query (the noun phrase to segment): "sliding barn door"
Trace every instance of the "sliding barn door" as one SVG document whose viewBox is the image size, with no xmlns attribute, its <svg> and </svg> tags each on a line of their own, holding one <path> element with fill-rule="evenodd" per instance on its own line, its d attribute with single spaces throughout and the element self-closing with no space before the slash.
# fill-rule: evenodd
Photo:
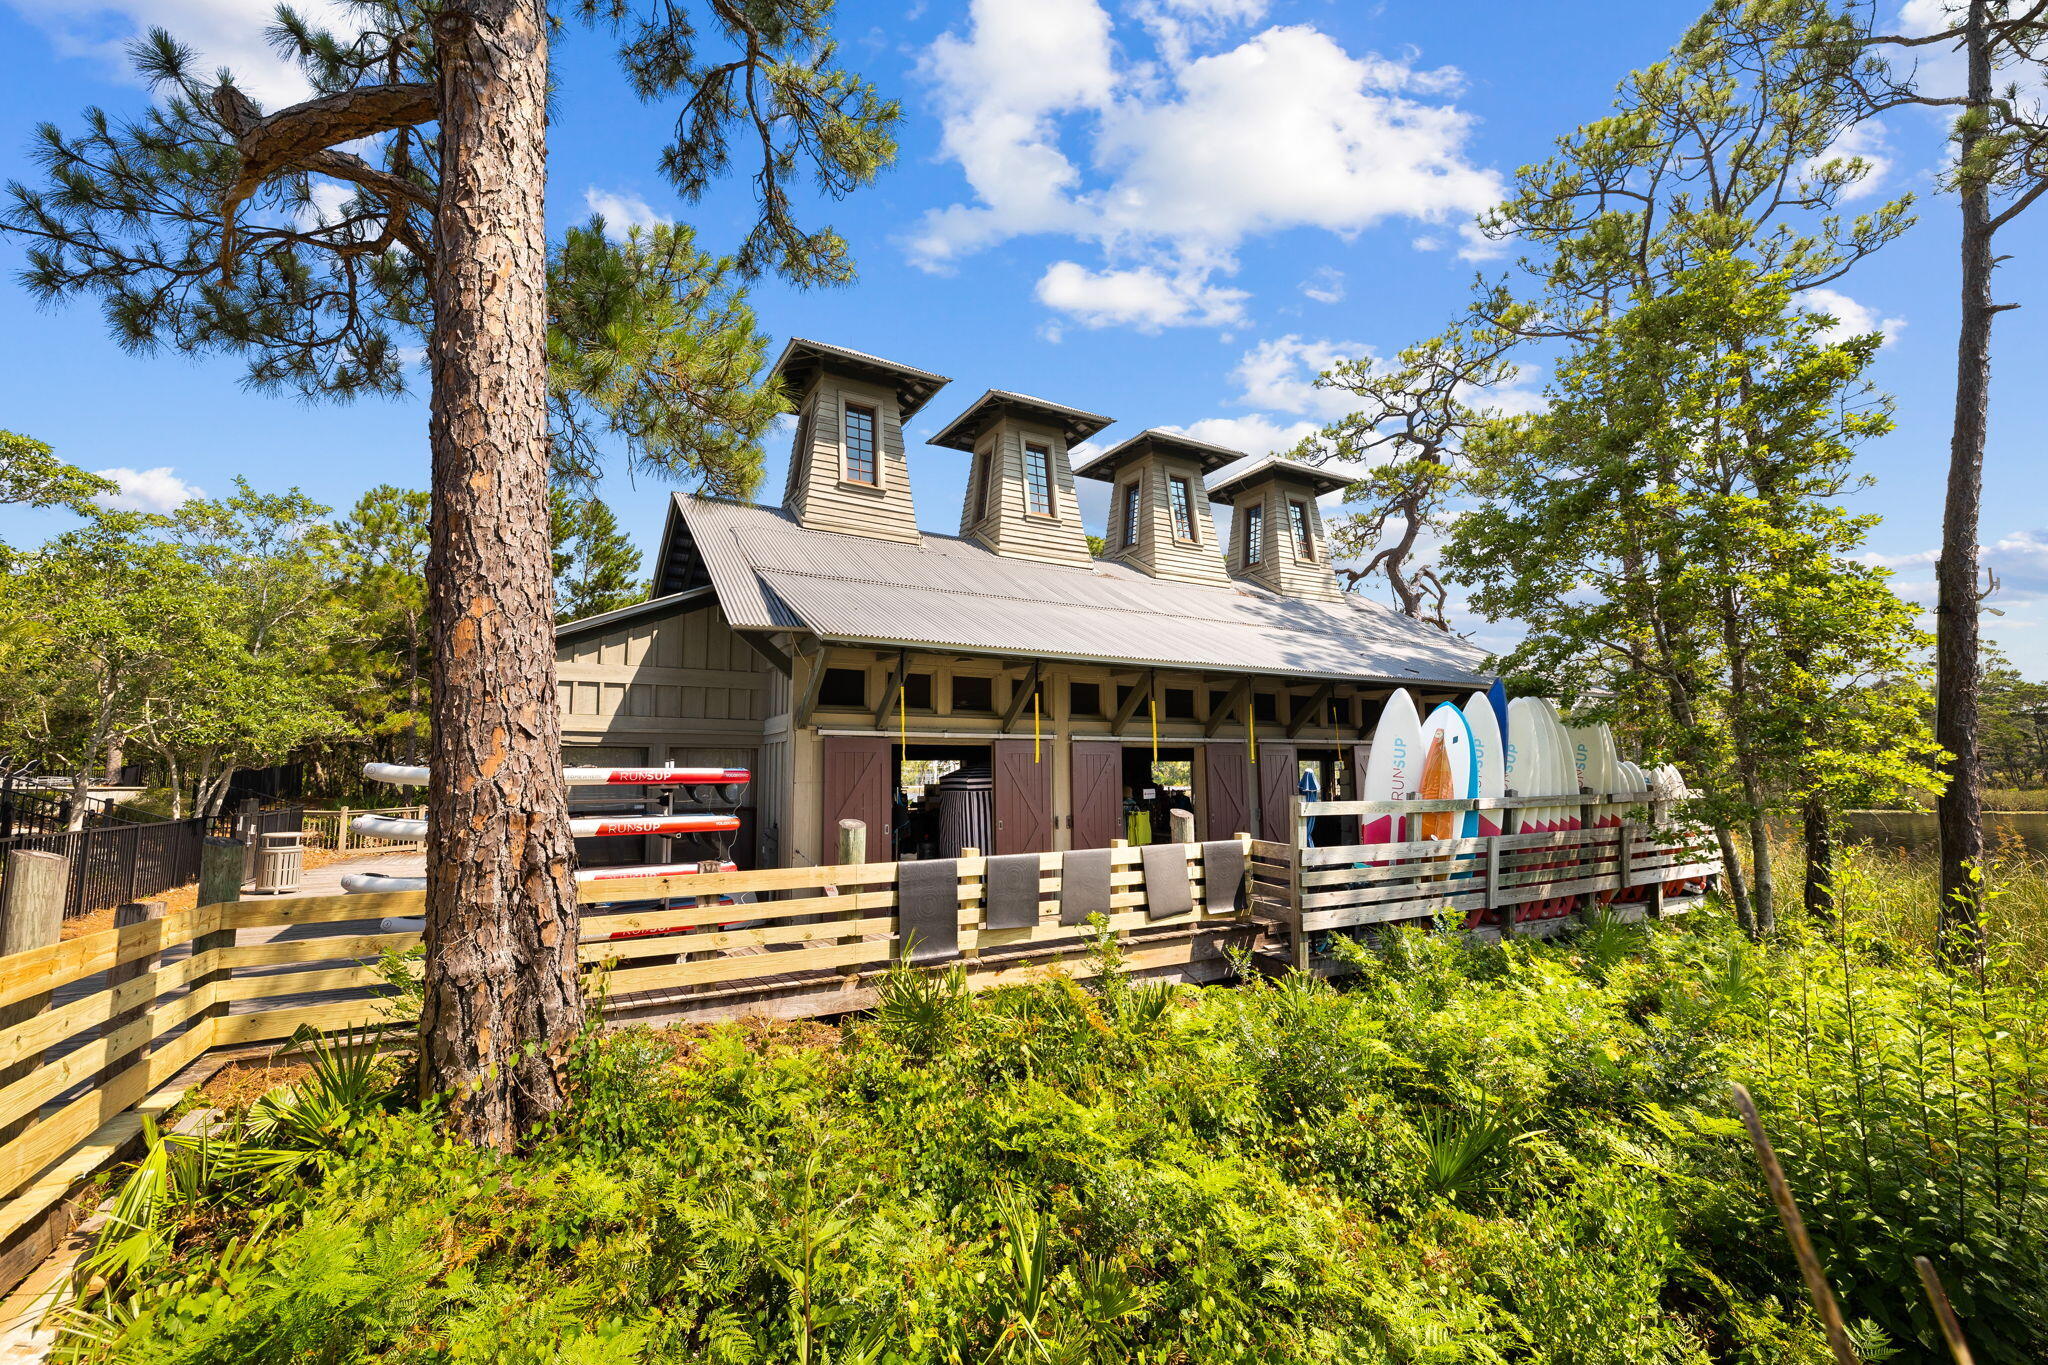
<svg viewBox="0 0 2048 1365">
<path fill-rule="evenodd" d="M 836 861 L 840 819 L 860 819 L 866 826 L 866 849 L 869 862 L 894 861 L 890 764 L 893 745 L 887 738 L 828 736 L 822 740 L 822 767 L 823 817 L 820 848 L 815 859 L 821 865 Z"/>
<path fill-rule="evenodd" d="M 991 743 L 994 784 L 995 849 L 983 851 L 1001 854 L 1051 851 L 1052 847 L 1052 757 L 1049 744 L 1043 747 L 1041 762 L 1034 762 L 1032 740 L 995 740 Z"/>
<path fill-rule="evenodd" d="M 1291 816 L 1298 785 L 1298 749 L 1294 744 L 1270 744 L 1261 745 L 1257 767 L 1260 797 L 1259 820 L 1259 837 L 1272 842 L 1287 843 L 1291 841 Z"/>
<path fill-rule="evenodd" d="M 1212 742 L 1196 747 L 1201 770 L 1201 791 L 1203 818 L 1202 837 L 1211 840 L 1230 838 L 1251 828 L 1250 791 L 1246 746 L 1241 743 Z M 1261 749 L 1262 766 L 1266 751 Z"/>
<path fill-rule="evenodd" d="M 1122 798 L 1122 747 L 1120 743 L 1075 741 L 1070 750 L 1070 786 L 1072 815 L 1071 846 L 1077 849 L 1108 847 L 1113 839 L 1125 837 Z"/>
</svg>

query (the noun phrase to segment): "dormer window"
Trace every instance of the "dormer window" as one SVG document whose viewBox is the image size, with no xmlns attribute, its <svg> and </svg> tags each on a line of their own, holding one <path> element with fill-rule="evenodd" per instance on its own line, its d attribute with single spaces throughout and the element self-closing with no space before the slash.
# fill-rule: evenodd
<svg viewBox="0 0 2048 1365">
<path fill-rule="evenodd" d="M 1313 562 L 1315 558 L 1313 537 L 1306 503 L 1298 501 L 1289 501 L 1290 519 L 1298 557 L 1302 562 Z"/>
<path fill-rule="evenodd" d="M 878 467 L 876 457 L 876 415 L 873 409 L 849 403 L 845 407 L 843 454 L 844 479 L 853 483 L 876 485 L 878 481 Z"/>
<path fill-rule="evenodd" d="M 988 487 L 992 474 L 992 467 L 995 451 L 976 455 L 971 468 L 972 485 L 968 522 L 969 526 L 980 523 L 986 515 Z"/>
<path fill-rule="evenodd" d="M 1244 509 L 1244 545 L 1243 560 L 1248 565 L 1256 565 L 1262 562 L 1263 518 L 1264 505 L 1254 504 Z"/>
<path fill-rule="evenodd" d="M 1124 549 L 1137 545 L 1139 534 L 1139 505 L 1140 487 L 1137 482 L 1124 484 L 1122 492 L 1123 504 L 1121 521 L 1122 535 L 1121 545 Z"/>
<path fill-rule="evenodd" d="M 1192 489 L 1188 480 L 1180 476 L 1174 476 L 1169 479 L 1170 502 L 1174 534 L 1177 540 L 1188 543 L 1198 543 L 1194 522 Z"/>
<path fill-rule="evenodd" d="M 1050 448 L 1042 445 L 1026 444 L 1025 449 L 1025 476 L 1028 509 L 1033 515 L 1054 516 L 1052 482 L 1052 460 Z"/>
</svg>

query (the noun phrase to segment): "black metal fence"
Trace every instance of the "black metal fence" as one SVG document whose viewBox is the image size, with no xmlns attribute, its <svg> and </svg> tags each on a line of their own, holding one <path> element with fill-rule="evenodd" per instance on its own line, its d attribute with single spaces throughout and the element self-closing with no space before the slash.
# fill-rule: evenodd
<svg viewBox="0 0 2048 1365">
<path fill-rule="evenodd" d="M 135 824 L 112 824 L 76 830 L 47 830 L 0 840 L 0 892 L 4 892 L 5 854 L 17 849 L 56 853 L 70 861 L 64 913 L 66 918 L 156 895 L 197 880 L 203 843 L 210 834 L 243 838 L 254 852 L 263 833 L 297 830 L 303 827 L 303 808 L 287 807 L 264 811 L 243 811 L 221 816 Z"/>
</svg>

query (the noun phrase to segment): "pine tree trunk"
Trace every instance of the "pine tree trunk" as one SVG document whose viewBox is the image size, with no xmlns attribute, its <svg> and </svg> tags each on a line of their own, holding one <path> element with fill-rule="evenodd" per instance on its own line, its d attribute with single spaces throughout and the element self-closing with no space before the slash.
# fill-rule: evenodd
<svg viewBox="0 0 2048 1365">
<path fill-rule="evenodd" d="M 442 166 L 432 338 L 432 522 L 428 572 L 433 679 L 422 1088 L 450 1095 L 450 1125 L 458 1137 L 504 1150 L 564 1101 L 563 1053 L 581 1022 L 566 793 L 560 770 L 548 524 L 544 351 L 546 18 L 540 0 L 474 0 L 438 21 Z"/>
<path fill-rule="evenodd" d="M 1833 923 L 1837 916 L 1835 881 L 1837 851 L 1833 814 L 1820 796 L 1809 794 L 1803 803 L 1802 817 L 1805 858 L 1803 903 L 1807 914 L 1819 923 Z"/>
<path fill-rule="evenodd" d="M 1994 264 L 1989 189 L 1980 179 L 1966 178 L 1961 188 L 1961 324 L 1959 329 L 1957 382 L 1941 550 L 1937 563 L 1936 740 L 1947 752 L 1947 783 L 1937 802 L 1941 902 L 1938 935 L 1943 953 L 1953 960 L 1973 961 L 1981 957 L 1982 776 L 1978 746 L 1979 636 L 1978 549 L 1983 457 L 1987 422 L 1991 329 L 1996 310 L 1990 292 Z M 1967 166 L 1982 134 L 1971 118 L 1986 106 L 1993 92 L 1985 0 L 1971 0 L 1967 37 L 1969 110 L 1960 138 L 1960 158 Z"/>
<path fill-rule="evenodd" d="M 1748 885 L 1731 831 L 1725 827 L 1715 830 L 1721 856 L 1723 885 L 1732 903 L 1738 926 L 1753 938 L 1759 937 L 1753 906 L 1749 896 Z"/>
</svg>

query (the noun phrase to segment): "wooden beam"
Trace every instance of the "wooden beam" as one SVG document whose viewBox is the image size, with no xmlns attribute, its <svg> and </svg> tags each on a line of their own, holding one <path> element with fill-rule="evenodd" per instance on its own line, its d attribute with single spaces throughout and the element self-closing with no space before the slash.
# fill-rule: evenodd
<svg viewBox="0 0 2048 1365">
<path fill-rule="evenodd" d="M 825 652 L 821 648 L 807 657 L 812 671 L 807 681 L 802 699 L 794 717 L 794 727 L 801 728 L 810 725 L 818 702 L 825 670 Z"/>
<path fill-rule="evenodd" d="M 877 730 L 882 729 L 903 687 L 907 675 L 908 657 L 907 651 L 899 650 L 896 660 L 885 685 L 881 700 L 875 712 L 874 725 Z"/>
<path fill-rule="evenodd" d="M 1033 660 L 1021 685 L 1013 688 L 1010 704 L 1001 721 L 999 728 L 999 733 L 1007 733 L 1013 730 L 1019 721 L 1041 679 L 1042 661 Z"/>
<path fill-rule="evenodd" d="M 793 678 L 793 661 L 790 654 L 778 647 L 766 637 L 746 632 L 736 632 L 741 640 L 761 658 L 786 679 Z"/>
<path fill-rule="evenodd" d="M 1141 685 L 1134 686 L 1130 694 L 1118 708 L 1111 722 L 1110 735 L 1120 737 L 1141 703 L 1156 690 L 1156 671 L 1149 670 L 1142 676 Z"/>
<path fill-rule="evenodd" d="M 1290 719 L 1286 729 L 1288 739 L 1294 739 L 1324 708 L 1334 688 L 1333 681 L 1323 681 L 1303 704 L 1296 705 L 1290 692 Z"/>
<path fill-rule="evenodd" d="M 1212 707 L 1204 725 L 1205 738 L 1214 738 L 1239 707 L 1247 704 L 1253 682 L 1249 676 L 1241 676 L 1234 683 L 1222 702 Z"/>
</svg>

